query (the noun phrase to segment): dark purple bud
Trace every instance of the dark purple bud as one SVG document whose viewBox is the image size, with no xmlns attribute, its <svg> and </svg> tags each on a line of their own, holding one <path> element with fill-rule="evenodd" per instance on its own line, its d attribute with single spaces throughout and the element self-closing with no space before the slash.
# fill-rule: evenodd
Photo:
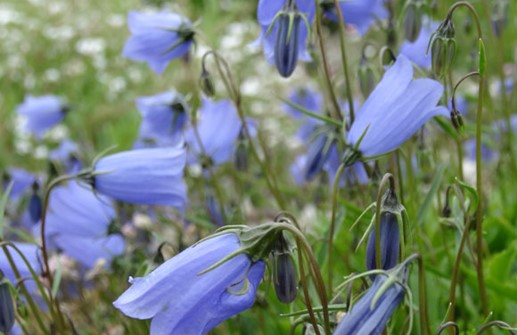
<svg viewBox="0 0 517 335">
<path fill-rule="evenodd" d="M 331 151 L 332 146 L 335 145 L 334 139 L 330 137 L 327 133 L 323 132 L 317 136 L 315 140 L 311 143 L 307 154 L 307 158 L 305 170 L 305 179 L 308 181 L 312 180 L 322 170 L 324 165 L 328 159 Z"/>
<path fill-rule="evenodd" d="M 295 12 L 285 12 L 280 14 L 277 20 L 278 27 L 275 39 L 274 54 L 275 64 L 280 75 L 286 78 L 290 76 L 294 71 L 296 67 L 298 59 L 298 36 L 299 26 L 301 22 L 301 16 Z"/>
<path fill-rule="evenodd" d="M 287 253 L 283 253 L 276 256 L 275 264 L 276 268 L 275 269 L 276 275 L 274 279 L 274 286 L 277 297 L 279 301 L 286 304 L 290 303 L 296 299 L 298 290 L 297 286 L 296 271 L 291 255 Z"/>
<path fill-rule="evenodd" d="M 34 182 L 32 186 L 33 192 L 30 198 L 28 208 L 29 213 L 30 217 L 33 222 L 33 223 L 37 223 L 41 219 L 42 211 L 42 202 L 40 197 L 38 193 L 39 186 L 37 182 Z"/>
<path fill-rule="evenodd" d="M 381 263 L 382 269 L 387 270 L 393 268 L 398 262 L 400 242 L 399 227 L 395 214 L 388 212 L 382 212 L 380 222 L 380 237 L 381 259 Z M 367 269 L 370 270 L 377 269 L 376 256 L 376 229 L 374 228 L 371 232 L 368 240 L 366 256 L 366 261 Z"/>
<path fill-rule="evenodd" d="M 221 207 L 214 196 L 210 194 L 206 196 L 206 205 L 207 211 L 210 217 L 210 218 L 214 224 L 220 227 L 224 225 L 225 221 L 223 213 L 221 213 Z"/>
<path fill-rule="evenodd" d="M 12 328 L 14 324 L 15 319 L 15 315 L 12 297 L 8 282 L 0 270 L 0 333 L 5 334 L 10 334 Z"/>
</svg>

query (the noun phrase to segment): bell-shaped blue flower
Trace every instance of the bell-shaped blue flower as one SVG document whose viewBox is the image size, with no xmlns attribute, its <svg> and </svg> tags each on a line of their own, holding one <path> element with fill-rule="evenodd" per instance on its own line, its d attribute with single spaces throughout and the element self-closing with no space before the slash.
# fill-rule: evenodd
<svg viewBox="0 0 517 335">
<path fill-rule="evenodd" d="M 310 143 L 306 159 L 305 172 L 305 180 L 309 181 L 311 180 L 322 171 L 323 168 L 329 157 L 331 150 L 336 144 L 334 139 L 325 132 L 321 132 L 317 136 L 312 143 Z"/>
<path fill-rule="evenodd" d="M 23 169 L 15 168 L 11 168 L 3 177 L 3 190 L 5 191 L 9 184 L 12 183 L 12 187 L 9 196 L 11 202 L 15 202 L 29 190 L 32 184 L 33 184 L 37 177 L 29 172 Z"/>
<path fill-rule="evenodd" d="M 293 103 L 306 109 L 314 113 L 320 113 L 323 109 L 323 98 L 321 94 L 310 89 L 294 90 L 289 96 L 289 100 Z M 290 105 L 284 103 L 283 109 L 296 120 L 303 122 L 297 132 L 297 137 L 304 141 L 308 140 L 318 125 L 323 125 L 322 121 L 306 115 Z"/>
<path fill-rule="evenodd" d="M 25 118 L 25 129 L 33 134 L 38 140 L 44 135 L 46 131 L 60 122 L 63 118 L 67 110 L 68 110 L 63 100 L 55 96 L 49 95 L 34 97 L 29 95 L 25 97 L 24 102 L 17 107 L 17 112 Z"/>
<path fill-rule="evenodd" d="M 413 79 L 413 69 L 411 63 L 404 55 L 400 55 L 392 67 L 386 71 L 382 79 L 360 109 L 354 122 L 347 136 L 348 143 L 365 158 L 384 154 L 397 148 L 416 132 L 429 119 L 438 115 L 449 116 L 449 112 L 444 106 L 436 107 L 443 93 L 443 87 L 439 82 L 429 79 Z M 356 161 L 352 159 L 348 163 Z"/>
<path fill-rule="evenodd" d="M 196 163 L 204 154 L 209 158 L 212 164 L 218 165 L 230 161 L 233 157 L 236 147 L 238 138 L 242 128 L 242 123 L 232 102 L 226 99 L 218 101 L 213 101 L 209 99 L 204 99 L 200 109 L 197 114 L 199 118 L 196 125 L 199 138 L 196 135 L 193 125 L 185 131 L 185 141 L 188 145 L 189 151 L 188 163 Z"/>
<path fill-rule="evenodd" d="M 158 139 L 163 138 L 168 139 L 172 143 L 180 141 L 183 127 L 184 127 L 188 118 L 187 114 L 190 109 L 183 95 L 172 91 L 167 91 L 154 96 L 144 97 L 139 98 L 135 101 L 142 118 L 139 135 L 143 139 Z"/>
<path fill-rule="evenodd" d="M 386 211 L 381 213 L 380 224 L 380 238 L 381 260 L 381 269 L 386 270 L 393 268 L 398 262 L 400 244 L 399 225 L 395 214 Z M 367 246 L 366 255 L 366 261 L 367 269 L 370 270 L 377 269 L 376 258 L 376 231 L 375 226 L 370 233 Z"/>
<path fill-rule="evenodd" d="M 348 0 L 346 1 L 339 1 L 339 4 L 344 21 L 347 24 L 354 25 L 360 34 L 366 33 L 372 24 L 377 20 L 388 18 L 389 13 L 384 4 L 384 0 Z M 323 6 L 325 10 L 325 14 L 333 21 L 337 22 L 338 20 L 335 7 L 333 0 L 328 0 L 323 2 Z"/>
<path fill-rule="evenodd" d="M 236 234 L 230 233 L 208 239 L 190 247 L 161 265 L 148 275 L 144 277 L 131 280 L 132 286 L 112 304 L 129 317 L 141 319 L 148 319 L 152 318 L 150 331 L 151 335 L 195 334 L 205 334 L 225 320 L 251 307 L 254 303 L 257 287 L 263 277 L 265 266 L 261 260 L 254 264 L 246 254 L 241 254 L 205 273 L 199 274 L 240 248 L 240 243 Z"/>
<path fill-rule="evenodd" d="M 183 172 L 186 160 L 186 152 L 182 143 L 173 147 L 134 150 L 117 153 L 99 159 L 94 168 L 93 187 L 99 192 L 121 201 L 137 204 L 152 205 L 169 205 L 183 210 L 186 203 L 186 186 L 183 180 Z"/>
<path fill-rule="evenodd" d="M 132 35 L 127 41 L 122 52 L 123 56 L 135 60 L 147 62 L 153 71 L 159 74 L 163 72 L 169 62 L 186 54 L 190 49 L 195 34 L 191 23 L 188 19 L 175 14 L 164 11 L 157 13 L 144 13 L 132 11 L 128 13 L 128 25 Z"/>
<path fill-rule="evenodd" d="M 296 60 L 307 61 L 311 61 L 311 57 L 307 49 L 308 28 L 304 20 L 300 16 L 291 23 L 297 25 L 291 27 L 291 34 L 287 40 L 286 20 L 290 18 L 285 14 L 280 14 L 286 7 L 288 0 L 259 0 L 257 12 L 258 21 L 261 27 L 261 34 L 258 40 L 262 42 L 264 54 L 269 63 L 276 64 L 278 69 L 285 69 L 284 73 L 292 72 L 295 69 L 291 67 L 296 65 Z M 304 15 L 306 20 L 310 23 L 314 19 L 315 11 L 315 2 L 310 0 L 294 0 L 293 5 L 298 15 Z M 278 66 L 278 62 L 282 62 L 288 59 L 289 67 Z M 286 48 L 280 49 L 280 45 L 282 39 Z M 277 50 L 283 51 L 283 55 L 276 54 Z M 284 42 L 288 42 L 288 46 Z M 288 67 L 290 71 L 286 71 Z M 286 51 L 290 52 L 284 53 Z"/>
<path fill-rule="evenodd" d="M 427 52 L 428 44 L 432 34 L 438 27 L 439 24 L 435 22 L 424 22 L 423 26 L 418 37 L 414 42 L 406 41 L 401 45 L 400 50 L 400 54 L 404 55 L 412 62 L 421 68 L 426 69 L 430 69 L 432 64 L 431 63 L 431 54 Z"/>
<path fill-rule="evenodd" d="M 377 335 L 381 334 L 394 311 L 402 301 L 405 293 L 403 288 L 399 283 L 394 283 L 387 288 L 378 299 L 372 307 L 372 303 L 379 290 L 388 279 L 385 275 L 377 275 L 372 285 L 361 299 L 353 305 L 352 309 L 346 314 L 334 331 L 333 335 L 360 335 L 364 334 L 373 335 Z"/>
<path fill-rule="evenodd" d="M 113 257 L 123 253 L 125 245 L 124 239 L 118 234 L 107 235 L 109 227 L 116 215 L 112 200 L 100 194 L 96 195 L 92 189 L 75 181 L 71 181 L 67 185 L 58 186 L 51 192 L 46 220 L 46 236 L 52 239 L 56 246 L 66 254 L 80 263 L 87 268 L 92 268 L 101 258 L 109 262 Z"/>
</svg>

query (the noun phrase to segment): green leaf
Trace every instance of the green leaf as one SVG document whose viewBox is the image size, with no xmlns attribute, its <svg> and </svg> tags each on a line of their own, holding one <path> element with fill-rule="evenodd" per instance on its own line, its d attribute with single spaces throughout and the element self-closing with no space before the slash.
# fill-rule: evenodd
<svg viewBox="0 0 517 335">
<path fill-rule="evenodd" d="M 492 256 L 487 263 L 487 270 L 488 278 L 492 278 L 495 280 L 500 280 L 503 278 L 509 278 L 512 267 L 516 260 L 517 254 L 517 243 L 514 243 L 508 247 L 508 248 L 501 252 Z"/>
<path fill-rule="evenodd" d="M 480 76 L 484 76 L 486 69 L 486 56 L 484 43 L 481 37 L 479 40 L 479 73 L 482 75 Z"/>
<path fill-rule="evenodd" d="M 479 197 L 476 189 L 463 181 L 462 181 L 457 177 L 455 177 L 455 180 L 458 185 L 465 191 L 466 191 L 466 194 L 470 195 L 471 201 L 472 199 L 472 204 L 471 208 L 472 208 L 476 209 L 478 205 L 479 201 Z"/>
<path fill-rule="evenodd" d="M 428 192 L 418 212 L 416 222 L 417 226 L 422 224 L 424 220 L 425 216 L 427 212 L 431 206 L 433 198 L 436 194 L 442 181 L 445 169 L 445 164 L 441 164 L 438 168 L 432 182 L 431 187 Z"/>
<path fill-rule="evenodd" d="M 62 268 L 61 263 L 58 259 L 57 263 L 57 267 L 56 271 L 52 285 L 52 292 L 51 290 L 52 297 L 56 297 L 60 284 L 62 276 Z"/>
<path fill-rule="evenodd" d="M 331 118 L 310 111 L 301 106 L 281 97 L 279 99 L 281 100 L 290 106 L 303 113 L 309 116 L 310 117 L 318 119 L 335 126 L 342 127 L 342 123 Z"/>
<path fill-rule="evenodd" d="M 15 182 L 11 181 L 3 194 L 0 200 L 0 240 L 4 240 L 4 226 L 5 222 L 4 218 L 5 214 L 5 211 L 9 197 L 11 191 L 14 183 Z"/>
</svg>

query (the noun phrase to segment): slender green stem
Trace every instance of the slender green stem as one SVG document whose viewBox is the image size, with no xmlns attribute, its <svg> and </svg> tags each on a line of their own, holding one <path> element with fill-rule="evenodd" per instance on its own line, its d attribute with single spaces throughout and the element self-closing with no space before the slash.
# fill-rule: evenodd
<svg viewBox="0 0 517 335">
<path fill-rule="evenodd" d="M 337 120 L 343 121 L 343 119 L 337 98 L 334 89 L 331 78 L 331 75 L 325 48 L 322 30 L 321 17 L 321 10 L 318 1 L 316 1 L 316 28 L 322 61 L 328 92 L 330 96 L 334 109 L 334 113 L 333 117 Z"/>
<path fill-rule="evenodd" d="M 237 110 L 238 115 L 241 120 L 244 133 L 249 142 L 251 152 L 255 160 L 256 160 L 264 174 L 264 178 L 268 187 L 281 210 L 286 209 L 286 204 L 278 188 L 274 175 L 269 168 L 269 166 L 261 160 L 253 140 L 241 103 L 241 96 L 235 83 L 229 67 L 225 60 L 216 51 L 212 50 L 204 55 L 213 54 L 218 72 Z M 262 147 L 263 151 L 266 152 L 265 147 Z M 259 142 L 262 146 L 262 142 Z"/>
<path fill-rule="evenodd" d="M 304 261 L 301 249 L 299 245 L 297 249 L 299 259 L 300 275 L 300 279 L 302 287 L 304 294 L 305 304 L 312 324 L 315 331 L 316 335 L 320 335 L 318 326 L 312 306 L 311 302 L 307 283 L 305 277 L 305 272 L 303 263 Z M 300 244 L 299 240 L 297 238 L 297 243 Z"/>
<path fill-rule="evenodd" d="M 435 334 L 435 335 L 439 335 L 443 333 L 442 332 L 448 328 L 452 328 L 454 330 L 453 335 L 458 335 L 460 332 L 458 325 L 454 322 L 450 321 L 441 325 Z"/>
<path fill-rule="evenodd" d="M 422 257 L 420 256 L 417 258 L 418 262 L 418 270 L 419 292 L 419 305 L 420 303 L 419 310 L 420 316 L 421 334 L 426 334 L 431 335 L 431 330 L 430 326 L 429 313 L 427 299 L 427 289 L 425 275 L 425 270 Z"/>
<path fill-rule="evenodd" d="M 344 76 L 345 77 L 346 91 L 349 108 L 350 118 L 350 124 L 353 124 L 355 118 L 354 109 L 353 99 L 348 70 L 347 58 L 345 50 L 345 25 L 340 6 L 338 0 L 334 0 L 334 4 L 335 6 L 338 19 L 340 39 L 341 59 L 342 59 Z"/>
<path fill-rule="evenodd" d="M 345 164 L 342 162 L 338 169 L 334 178 L 333 184 L 332 207 L 329 238 L 328 239 L 328 266 L 327 271 L 328 275 L 327 280 L 327 289 L 330 295 L 333 289 L 332 280 L 333 265 L 332 261 L 333 249 L 333 242 L 335 231 L 336 219 L 337 201 L 337 197 L 339 182 L 341 175 L 345 168 Z"/>
<path fill-rule="evenodd" d="M 478 100 L 477 111 L 476 142 L 476 186 L 479 200 L 476 212 L 476 231 L 477 253 L 477 264 L 476 266 L 480 296 L 483 312 L 486 317 L 489 313 L 489 306 L 485 283 L 483 265 L 483 208 L 484 203 L 482 189 L 483 185 L 482 176 L 482 159 L 481 148 L 482 132 L 483 110 L 483 104 L 485 85 L 485 68 L 479 70 Z M 483 37 L 479 17 L 473 6 L 468 1 L 460 1 L 451 6 L 446 17 L 451 18 L 454 10 L 462 6 L 466 7 L 473 16 L 476 23 L 478 38 L 482 46 Z M 484 61 L 485 54 L 480 54 Z M 483 48 L 480 52 L 485 52 Z"/>
</svg>

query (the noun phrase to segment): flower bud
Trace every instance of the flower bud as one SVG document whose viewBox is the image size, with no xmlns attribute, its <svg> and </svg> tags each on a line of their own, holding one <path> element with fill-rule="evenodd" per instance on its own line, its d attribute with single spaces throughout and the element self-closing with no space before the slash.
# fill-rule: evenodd
<svg viewBox="0 0 517 335">
<path fill-rule="evenodd" d="M 283 236 L 283 234 L 280 234 L 274 252 L 273 250 L 274 266 L 274 274 L 273 278 L 275 291 L 279 301 L 283 303 L 288 304 L 295 300 L 297 295 L 297 290 L 296 269 L 293 262 L 287 242 Z"/>
<path fill-rule="evenodd" d="M 332 148 L 335 144 L 335 139 L 331 136 L 330 136 L 325 132 L 321 132 L 310 145 L 308 150 L 306 163 L 305 170 L 305 180 L 309 181 L 313 179 L 314 177 L 320 173 L 328 159 Z"/>
<path fill-rule="evenodd" d="M 204 94 L 208 97 L 213 97 L 215 94 L 215 87 L 213 81 L 212 76 L 209 71 L 208 72 L 204 67 L 199 80 L 199 84 Z"/>
<path fill-rule="evenodd" d="M 463 118 L 460 112 L 455 109 L 453 109 L 450 114 L 450 118 L 452 123 L 454 127 L 457 131 L 462 132 L 463 130 L 464 125 Z"/>
<path fill-rule="evenodd" d="M 14 311 L 13 302 L 9 285 L 2 272 L 0 270 L 0 333 L 5 334 L 9 334 L 14 324 L 15 319 L 15 315 Z"/>
<path fill-rule="evenodd" d="M 500 37 L 503 30 L 506 27 L 508 19 L 508 12 L 509 0 L 494 0 L 493 3 L 492 20 L 493 30 L 496 37 Z"/>
<path fill-rule="evenodd" d="M 432 64 L 432 70 L 437 77 L 442 78 L 449 72 L 455 57 L 456 49 L 455 32 L 453 23 L 450 18 L 446 18 L 440 25 L 437 30 L 432 36 L 430 41 Z"/>
<path fill-rule="evenodd" d="M 294 11 L 279 13 L 277 33 L 275 39 L 274 56 L 275 64 L 280 75 L 286 78 L 290 76 L 294 71 L 297 64 L 298 56 L 298 33 L 301 20 L 300 14 Z"/>
<path fill-rule="evenodd" d="M 359 81 L 361 92 L 366 99 L 375 88 L 376 80 L 374 71 L 372 67 L 369 63 L 368 60 L 363 57 L 361 60 L 359 67 Z"/>
<path fill-rule="evenodd" d="M 37 223 L 41 219 L 42 211 L 42 203 L 41 199 L 38 194 L 39 186 L 37 182 L 35 181 L 32 186 L 33 191 L 29 201 L 28 209 L 30 217 L 33 222 L 33 223 Z"/>
<path fill-rule="evenodd" d="M 404 30 L 405 38 L 412 43 L 416 41 L 420 33 L 422 26 L 423 16 L 422 18 L 423 10 L 423 3 L 418 0 L 410 0 L 407 4 L 405 8 L 404 25 Z"/>
<path fill-rule="evenodd" d="M 243 131 L 241 128 L 241 130 L 238 137 L 237 146 L 235 153 L 235 158 L 234 163 L 236 170 L 243 172 L 248 170 L 248 161 L 247 148 L 245 142 L 245 136 Z"/>
</svg>

